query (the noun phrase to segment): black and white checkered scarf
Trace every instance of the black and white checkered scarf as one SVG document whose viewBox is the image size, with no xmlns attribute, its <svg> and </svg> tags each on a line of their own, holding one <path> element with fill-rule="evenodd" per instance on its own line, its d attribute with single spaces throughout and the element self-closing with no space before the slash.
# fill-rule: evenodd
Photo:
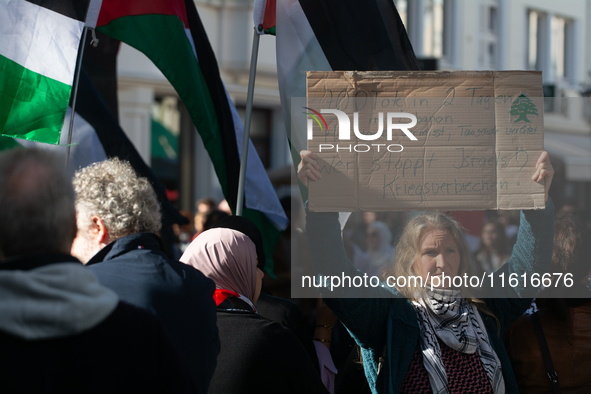
<svg viewBox="0 0 591 394">
<path fill-rule="evenodd" d="M 462 298 L 459 290 L 435 289 L 427 292 L 427 297 L 413 302 L 416 311 L 421 333 L 420 338 L 424 365 L 428 373 L 431 386 L 434 394 L 441 394 L 449 392 L 447 376 L 442 359 L 441 350 L 437 338 L 451 348 L 462 353 L 471 354 L 477 351 L 494 393 L 505 394 L 505 387 L 500 362 L 490 343 L 485 327 L 476 306 Z"/>
</svg>

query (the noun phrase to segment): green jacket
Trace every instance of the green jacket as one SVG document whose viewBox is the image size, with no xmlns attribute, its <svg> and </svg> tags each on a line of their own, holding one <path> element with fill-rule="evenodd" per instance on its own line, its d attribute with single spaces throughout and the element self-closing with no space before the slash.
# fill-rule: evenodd
<svg viewBox="0 0 591 394">
<path fill-rule="evenodd" d="M 415 311 L 409 300 L 400 297 L 396 290 L 381 286 L 364 290 L 363 298 L 351 298 L 357 294 L 338 289 L 320 289 L 325 302 L 346 327 L 361 348 L 365 371 L 372 393 L 394 394 L 400 391 L 419 340 L 419 328 Z M 517 241 L 510 259 L 496 274 L 505 274 L 505 287 L 499 290 L 504 298 L 490 298 L 483 301 L 500 322 L 500 334 L 495 319 L 485 314 L 481 314 L 492 345 L 501 363 L 506 393 L 518 393 L 518 386 L 501 335 L 527 309 L 538 290 L 520 283 L 515 289 L 507 286 L 510 273 L 527 274 L 528 281 L 533 273 L 545 274 L 551 263 L 554 228 L 554 208 L 550 199 L 545 210 L 534 210 L 522 211 Z M 307 215 L 307 233 L 312 260 L 316 275 L 361 275 L 346 258 L 337 213 L 311 213 Z M 385 350 L 387 355 L 381 371 L 378 375 L 379 359 Z M 495 288 L 501 284 L 497 279 Z"/>
</svg>

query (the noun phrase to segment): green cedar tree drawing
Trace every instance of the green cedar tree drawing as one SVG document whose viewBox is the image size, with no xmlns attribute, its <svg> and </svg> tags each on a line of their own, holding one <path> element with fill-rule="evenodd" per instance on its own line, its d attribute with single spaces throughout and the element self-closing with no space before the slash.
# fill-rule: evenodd
<svg viewBox="0 0 591 394">
<path fill-rule="evenodd" d="M 516 99 L 511 108 L 510 114 L 520 117 L 513 122 L 516 123 L 520 121 L 531 123 L 531 122 L 527 117 L 527 115 L 538 115 L 537 106 L 532 102 L 530 98 L 522 94 Z"/>
</svg>

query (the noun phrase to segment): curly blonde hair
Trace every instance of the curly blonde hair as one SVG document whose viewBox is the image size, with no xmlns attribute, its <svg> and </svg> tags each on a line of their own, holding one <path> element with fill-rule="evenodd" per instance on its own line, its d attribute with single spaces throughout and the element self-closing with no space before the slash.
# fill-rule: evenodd
<svg viewBox="0 0 591 394">
<path fill-rule="evenodd" d="M 76 201 L 77 223 L 79 229 L 90 228 L 92 216 L 97 216 L 104 222 L 109 234 L 109 242 L 127 235 L 144 232 L 158 233 L 161 228 L 161 208 L 155 192 L 148 180 L 143 177 L 139 177 L 128 162 L 114 158 L 80 169 L 74 176 L 73 183 L 76 194 Z"/>
</svg>

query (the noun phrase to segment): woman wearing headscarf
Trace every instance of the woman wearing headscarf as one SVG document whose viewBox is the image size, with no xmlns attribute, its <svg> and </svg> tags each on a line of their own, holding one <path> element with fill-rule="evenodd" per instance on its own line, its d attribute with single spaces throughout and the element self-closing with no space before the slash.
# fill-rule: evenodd
<svg viewBox="0 0 591 394">
<path fill-rule="evenodd" d="M 337 318 L 320 300 L 317 307 L 316 320 L 316 327 L 313 341 L 307 326 L 303 313 L 297 305 L 290 300 L 273 296 L 266 292 L 264 286 L 257 301 L 257 310 L 261 316 L 281 324 L 294 333 L 309 355 L 315 368 L 320 374 L 323 383 L 330 393 L 334 393 L 334 383 L 337 371 L 329 351 L 333 328 Z M 240 216 L 227 216 L 216 222 L 213 228 L 225 228 L 238 231 L 246 235 L 255 245 L 259 269 L 263 272 L 266 260 L 262 235 L 254 223 L 247 218 Z"/>
<path fill-rule="evenodd" d="M 279 324 L 263 318 L 257 313 L 255 305 L 261 291 L 263 273 L 257 266 L 256 247 L 249 237 L 239 231 L 222 228 L 216 228 L 205 231 L 191 243 L 181 258 L 182 262 L 193 266 L 215 282 L 216 286 L 214 297 L 217 307 L 217 318 L 221 347 L 216 369 L 210 385 L 209 394 L 284 393 L 325 393 L 326 391 L 307 353 L 293 333 Z"/>
<path fill-rule="evenodd" d="M 471 297 L 464 287 L 455 288 L 449 284 L 441 282 L 443 277 L 468 277 L 471 273 L 471 253 L 459 224 L 449 216 L 433 212 L 416 216 L 406 226 L 401 235 L 392 269 L 387 272 L 388 281 L 353 290 L 354 299 L 341 288 L 332 290 L 332 298 L 324 297 L 326 303 L 349 330 L 361 349 L 366 377 L 373 394 L 418 393 L 516 393 L 518 387 L 501 335 L 528 307 L 537 289 L 518 280 L 516 285 L 499 289 L 501 273 L 507 279 L 511 273 L 530 278 L 533 273 L 546 273 L 551 261 L 554 220 L 552 201 L 547 196 L 554 172 L 547 153 L 543 152 L 537 162 L 533 180 L 544 183 L 545 210 L 522 211 L 518 240 L 510 260 L 497 273 L 495 290 L 499 290 L 498 297 L 484 300 Z M 320 275 L 334 275 L 338 272 L 352 278 L 362 276 L 346 258 L 337 213 L 308 212 L 306 227 L 313 264 Z M 314 153 L 303 151 L 298 176 L 304 185 L 321 177 Z"/>
</svg>

